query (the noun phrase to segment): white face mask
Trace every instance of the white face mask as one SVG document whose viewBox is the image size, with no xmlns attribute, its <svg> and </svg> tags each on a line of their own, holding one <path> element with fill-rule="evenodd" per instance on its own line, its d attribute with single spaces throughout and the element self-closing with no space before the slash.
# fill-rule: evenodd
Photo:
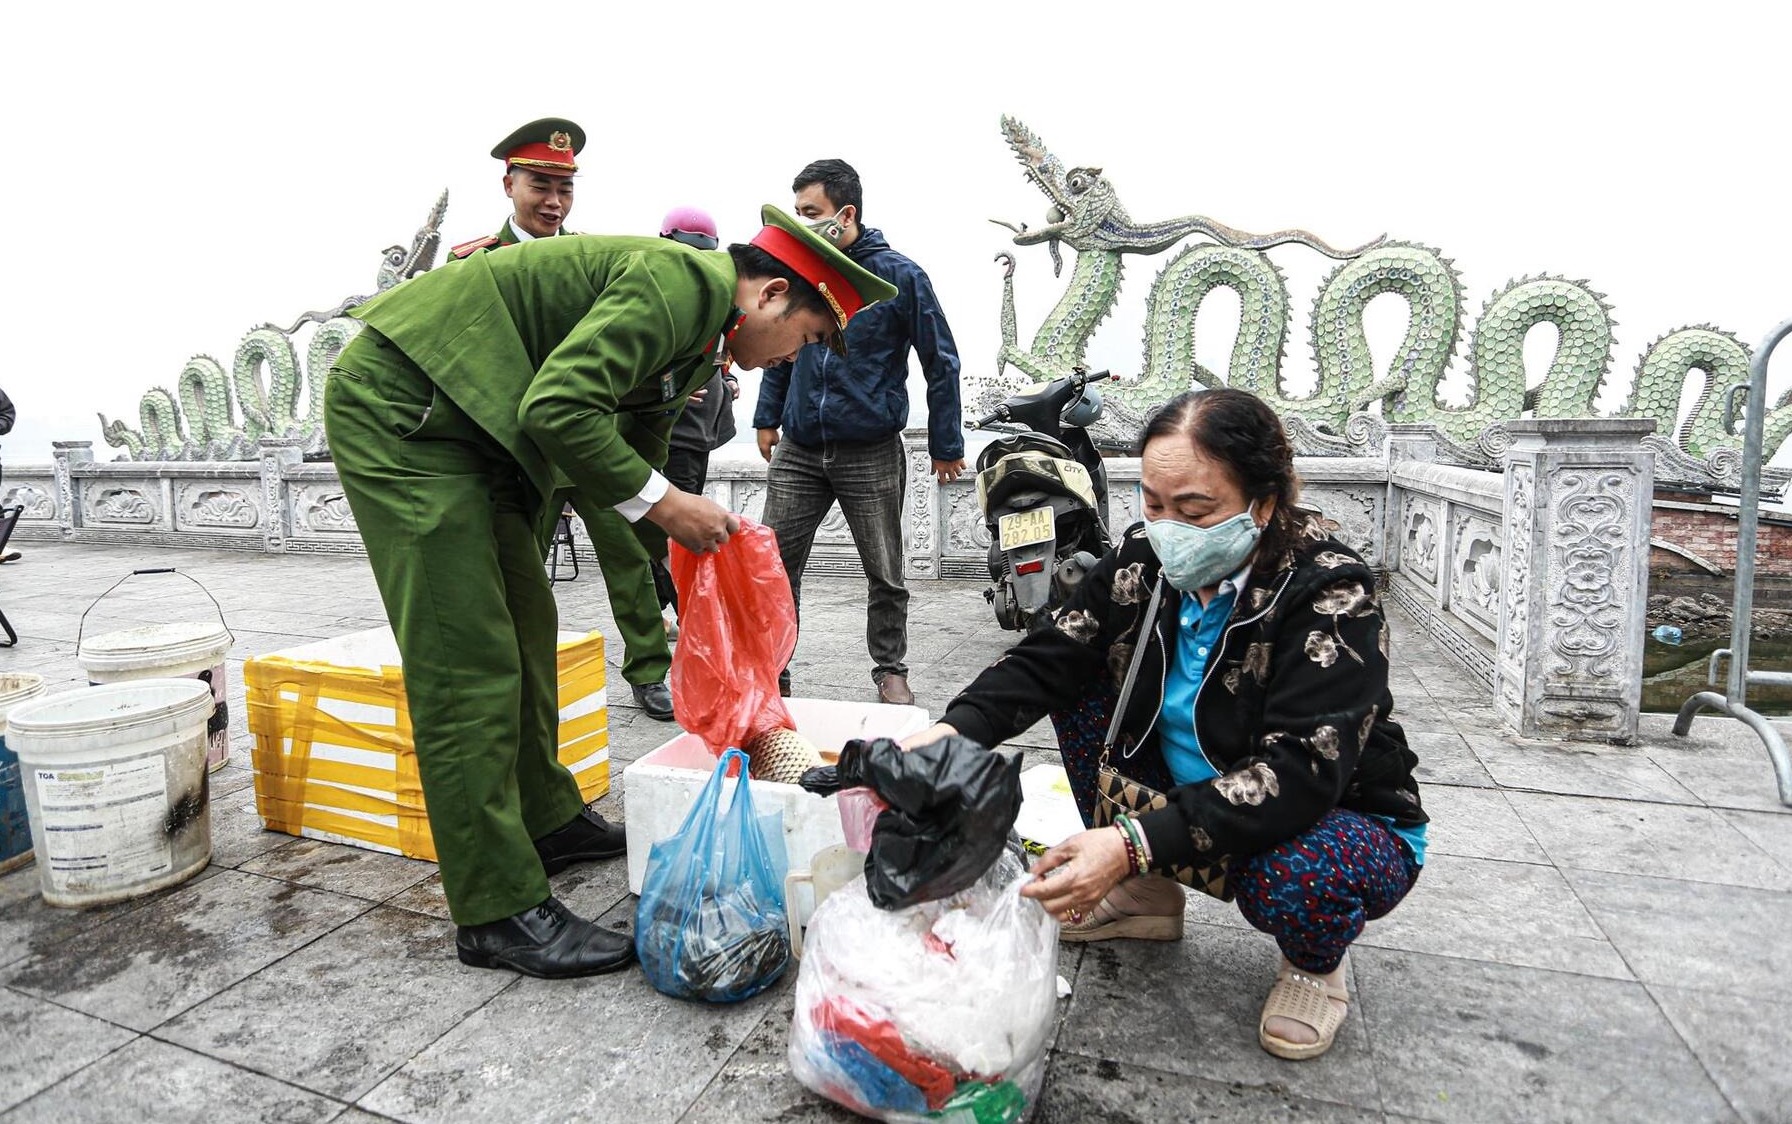
<svg viewBox="0 0 1792 1124">
<path fill-rule="evenodd" d="M 1164 577 L 1173 588 L 1186 593 L 1214 586 L 1239 569 L 1254 550 L 1262 532 L 1254 520 L 1254 501 L 1247 510 L 1210 527 L 1201 527 L 1169 519 L 1145 520 L 1147 537 L 1160 560 Z"/>
</svg>

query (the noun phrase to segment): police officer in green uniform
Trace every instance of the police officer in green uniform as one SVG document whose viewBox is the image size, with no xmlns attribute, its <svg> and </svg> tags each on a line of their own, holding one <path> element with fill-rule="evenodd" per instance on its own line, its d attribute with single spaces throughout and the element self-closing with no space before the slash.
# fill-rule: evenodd
<svg viewBox="0 0 1792 1124">
<path fill-rule="evenodd" d="M 622 674 L 637 705 L 651 718 L 670 722 L 674 713 L 666 680 L 671 660 L 668 635 L 660 611 L 651 552 L 655 538 L 664 549 L 656 528 L 642 528 L 650 544 L 644 545 L 615 511 L 596 506 L 575 496 L 572 501 L 590 536 L 623 647 Z M 498 248 L 569 233 L 563 226 L 572 206 L 577 153 L 585 147 L 586 133 L 569 119 L 543 118 L 520 127 L 493 147 L 490 155 L 505 162 L 504 188 L 514 210 L 497 233 L 454 246 L 448 257 L 455 262 Z"/>
<path fill-rule="evenodd" d="M 657 237 L 587 236 L 538 240 L 422 274 L 352 311 L 367 327 L 340 353 L 327 383 L 325 415 L 331 450 L 401 651 L 420 776 L 462 962 L 547 977 L 586 975 L 620 968 L 633 958 L 632 941 L 575 916 L 551 896 L 547 876 L 571 863 L 621 853 L 621 830 L 582 805 L 577 784 L 557 759 L 556 607 L 541 558 L 565 487 L 629 520 L 646 519 L 693 552 L 715 551 L 740 526 L 737 517 L 705 498 L 673 488 L 652 466 L 663 462 L 676 409 L 723 361 L 754 369 L 789 360 L 811 341 L 844 349 L 844 325 L 859 309 L 896 292 L 783 211 L 767 206 L 753 242 L 705 252 Z"/>
</svg>

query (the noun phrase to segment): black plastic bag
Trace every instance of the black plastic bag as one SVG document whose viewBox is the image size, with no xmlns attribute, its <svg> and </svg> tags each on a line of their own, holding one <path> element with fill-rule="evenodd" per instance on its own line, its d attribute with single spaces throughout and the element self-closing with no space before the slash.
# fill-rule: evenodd
<svg viewBox="0 0 1792 1124">
<path fill-rule="evenodd" d="M 869 898 L 881 909 L 892 910 L 943 898 L 967 889 L 996 861 L 1011 831 L 1021 805 L 1020 755 L 993 751 L 966 737 L 951 736 L 905 751 L 891 738 L 847 742 L 836 768 L 812 770 L 802 778 L 805 788 L 870 786 L 890 807 L 878 815 L 866 864 Z"/>
</svg>

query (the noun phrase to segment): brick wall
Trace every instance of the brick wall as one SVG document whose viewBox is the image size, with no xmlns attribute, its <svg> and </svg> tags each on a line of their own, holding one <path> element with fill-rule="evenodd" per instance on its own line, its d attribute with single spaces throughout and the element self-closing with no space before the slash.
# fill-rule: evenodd
<svg viewBox="0 0 1792 1124">
<path fill-rule="evenodd" d="M 1723 570 L 1725 577 L 1733 575 L 1736 562 L 1737 521 L 1735 509 L 1657 497 L 1653 513 L 1653 538 L 1683 547 Z M 1764 516 L 1758 527 L 1756 571 L 1759 577 L 1792 578 L 1792 520 L 1780 513 Z M 1690 560 L 1657 548 L 1651 550 L 1650 564 L 1652 575 L 1701 571 Z"/>
</svg>

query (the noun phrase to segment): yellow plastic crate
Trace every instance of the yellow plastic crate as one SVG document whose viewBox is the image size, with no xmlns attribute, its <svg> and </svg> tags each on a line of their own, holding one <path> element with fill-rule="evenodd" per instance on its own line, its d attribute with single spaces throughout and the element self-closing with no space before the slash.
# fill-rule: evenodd
<svg viewBox="0 0 1792 1124">
<path fill-rule="evenodd" d="M 436 857 L 411 739 L 411 726 L 397 649 L 389 628 L 378 628 L 251 659 L 244 666 L 248 727 L 255 740 L 253 759 L 257 811 L 267 829 L 435 861 Z M 609 790 L 609 746 L 603 635 L 561 632 L 557 652 L 560 713 L 559 758 L 574 776 L 587 803 Z"/>
</svg>

